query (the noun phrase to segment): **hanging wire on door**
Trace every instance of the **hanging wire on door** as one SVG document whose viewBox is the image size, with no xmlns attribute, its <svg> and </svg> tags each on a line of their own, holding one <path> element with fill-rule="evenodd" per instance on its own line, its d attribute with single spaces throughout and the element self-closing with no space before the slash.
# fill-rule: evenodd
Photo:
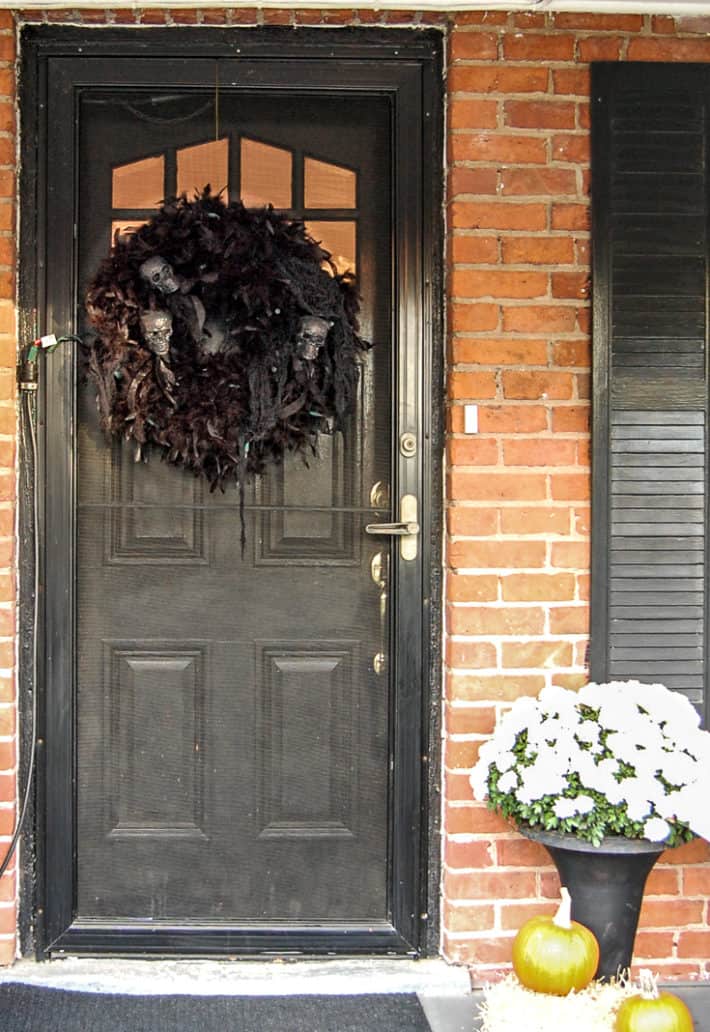
<svg viewBox="0 0 710 1032">
<path fill-rule="evenodd" d="M 38 361 L 41 351 L 50 352 L 64 342 L 81 342 L 80 338 L 70 335 L 59 337 L 49 335 L 36 340 L 26 348 L 21 362 L 19 386 L 22 399 L 21 426 L 23 454 L 26 450 L 25 432 L 29 438 L 29 452 L 31 464 L 31 532 L 33 545 L 31 671 L 32 701 L 30 723 L 30 750 L 27 762 L 26 781 L 13 833 L 5 855 L 0 865 L 0 879 L 6 873 L 13 856 L 26 818 L 34 778 L 37 744 L 38 706 L 37 693 L 40 540 L 39 509 L 37 474 L 38 456 L 35 401 L 39 384 Z"/>
</svg>

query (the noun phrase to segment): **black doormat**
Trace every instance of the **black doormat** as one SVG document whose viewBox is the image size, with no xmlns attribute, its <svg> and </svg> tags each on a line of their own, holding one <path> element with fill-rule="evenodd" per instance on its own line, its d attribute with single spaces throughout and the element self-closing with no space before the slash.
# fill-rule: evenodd
<svg viewBox="0 0 710 1032">
<path fill-rule="evenodd" d="M 137 996 L 69 991 L 16 983 L 0 984 L 0 1029 L 4 1032 L 432 1032 L 415 994 L 397 994 L 338 996 L 191 996 L 175 995 Z"/>
</svg>

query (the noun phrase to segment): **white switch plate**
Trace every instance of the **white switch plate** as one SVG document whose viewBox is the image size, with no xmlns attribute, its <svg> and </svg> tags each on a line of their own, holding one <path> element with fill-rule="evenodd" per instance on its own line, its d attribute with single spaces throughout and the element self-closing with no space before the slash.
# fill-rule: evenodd
<svg viewBox="0 0 710 1032">
<path fill-rule="evenodd" d="M 466 404 L 464 407 L 464 432 L 467 434 L 476 434 L 478 431 L 478 406 L 474 404 Z"/>
</svg>

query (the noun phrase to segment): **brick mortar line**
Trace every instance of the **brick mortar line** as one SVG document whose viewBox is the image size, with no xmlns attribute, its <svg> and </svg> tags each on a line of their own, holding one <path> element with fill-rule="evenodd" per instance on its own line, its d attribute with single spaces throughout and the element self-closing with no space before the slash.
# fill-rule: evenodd
<svg viewBox="0 0 710 1032">
<path fill-rule="evenodd" d="M 481 677 L 501 674 L 510 675 L 519 675 L 542 672 L 540 667 L 495 667 L 475 669 L 470 672 L 466 672 L 447 668 L 445 672 L 460 677 Z M 579 635 L 562 635 L 551 637 L 542 636 L 533 638 L 522 636 L 498 641 L 498 644 L 531 645 L 545 644 L 552 645 L 556 643 L 567 644 L 574 644 L 588 639 L 588 635 L 577 634 Z M 575 662 L 568 664 L 555 664 L 554 672 L 579 667 Z M 476 636 L 484 641 L 491 641 L 490 636 L 483 635 L 475 636 L 471 635 L 471 641 L 476 640 Z M 552 672 L 551 668 L 546 672 Z"/>
<path fill-rule="evenodd" d="M 517 462 L 509 464 L 505 462 L 500 462 L 495 465 L 451 465 L 450 467 L 460 473 L 470 476 L 477 474 L 484 476 L 491 473 L 538 473 L 544 471 L 546 476 L 552 476 L 556 473 L 568 474 L 575 473 L 587 473 L 590 468 L 589 463 L 577 462 L 573 465 L 566 464 L 553 466 L 548 462 L 544 462 L 534 465 L 521 465 Z"/>
<path fill-rule="evenodd" d="M 544 263 L 536 264 L 532 263 L 510 262 L 502 260 L 496 263 L 479 263 L 471 261 L 455 261 L 450 263 L 452 270 L 460 272 L 479 271 L 483 273 L 490 273 L 499 274 L 503 272 L 509 272 L 517 276 L 534 275 L 546 276 L 550 278 L 561 272 L 565 275 L 583 276 L 589 273 L 589 266 L 582 266 L 576 262 Z M 540 296 L 551 300 L 586 302 L 589 296 L 584 295 L 550 295 L 548 290 L 547 294 L 526 296 L 523 300 L 533 300 Z M 499 294 L 472 295 L 483 300 L 490 299 L 494 301 L 522 300 L 519 296 L 506 297 Z"/>
<path fill-rule="evenodd" d="M 501 609 L 525 609 L 531 607 L 540 608 L 548 605 L 560 607 L 575 604 L 580 608 L 584 608 L 587 600 L 574 597 L 569 599 L 552 600 L 544 599 L 517 600 L 508 602 L 502 599 L 464 602 L 449 601 L 449 605 L 460 611 L 473 608 L 485 608 L 490 611 L 495 611 Z M 494 568 L 488 568 L 480 572 L 476 568 L 472 576 L 513 576 L 521 574 L 540 574 L 542 568 L 532 569 L 526 568 L 513 570 L 512 574 L 501 574 Z M 492 643 L 510 640 L 518 641 L 527 638 L 537 640 L 539 636 L 533 634 L 523 635 L 510 632 L 501 634 L 477 635 L 488 638 Z M 561 573 L 574 574 L 581 571 L 569 568 L 558 571 L 555 567 L 554 574 Z M 477 636 L 457 631 L 458 635 L 467 639 Z M 466 576 L 466 572 L 459 569 L 455 572 L 460 576 Z"/>
<path fill-rule="evenodd" d="M 534 229 L 521 229 L 477 227 L 450 226 L 450 235 L 457 238 L 492 239 L 501 241 L 510 240 L 516 242 L 527 239 L 544 241 L 550 239 L 557 241 L 568 240 L 571 232 L 575 233 L 572 242 L 590 243 L 592 232 L 588 229 L 572 230 L 550 229 L 549 231 Z M 451 200 L 450 204 L 475 203 L 482 197 L 494 198 L 510 202 L 513 197 L 525 197 L 529 195 L 507 195 L 503 197 L 497 194 L 462 194 Z M 556 267 L 556 264 L 548 261 L 538 264 L 531 262 L 527 264 L 535 268 Z M 573 263 L 558 263 L 562 264 L 574 264 L 584 271 L 588 271 L 589 265 L 577 261 Z M 567 200 L 555 198 L 552 203 L 571 203 Z M 501 264 L 515 264 L 498 262 L 497 264 L 485 263 L 496 268 Z M 533 203 L 539 204 L 541 194 L 534 198 Z M 473 201 L 463 200 L 467 197 L 473 197 Z"/>
<path fill-rule="evenodd" d="M 449 367 L 452 372 L 474 373 L 479 371 L 484 372 L 502 372 L 511 371 L 515 372 L 554 373 L 587 374 L 591 371 L 589 365 L 584 364 L 574 365 L 529 363 L 506 363 L 496 362 L 488 363 L 462 362 L 454 362 Z M 519 334 L 500 343 L 515 343 L 526 339 L 523 335 Z M 586 338 L 579 335 L 575 339 L 586 344 Z M 553 399 L 542 399 L 543 403 L 547 405 Z M 495 431 L 490 431 L 485 434 L 490 437 L 495 435 Z M 484 341 L 492 338 L 483 336 L 479 340 Z M 490 401 L 492 399 L 482 399 L 482 401 Z M 469 339 L 476 340 L 475 335 Z"/>
<path fill-rule="evenodd" d="M 583 312 L 591 311 L 591 305 L 588 300 L 583 297 L 554 297 L 550 295 L 542 295 L 534 297 L 494 297 L 489 294 L 484 297 L 473 297 L 469 294 L 450 296 L 450 302 L 456 304 L 495 304 L 504 305 L 508 309 L 533 308 L 548 308 L 579 309 Z M 511 334 L 523 337 L 527 335 L 525 330 L 506 330 Z M 494 330 L 475 330 L 470 332 L 483 335 L 494 332 Z M 574 332 L 577 337 L 585 336 L 582 330 L 567 330 L 568 334 Z M 556 336 L 556 330 L 547 330 L 547 336 Z M 540 336 L 544 334 L 530 334 Z"/>
<path fill-rule="evenodd" d="M 481 507 L 488 509 L 502 508 L 513 512 L 517 509 L 547 509 L 552 508 L 567 509 L 571 503 L 575 505 L 589 507 L 589 498 L 529 498 L 501 498 L 497 499 L 485 498 L 453 498 L 447 504 L 448 509 L 455 509 L 459 507 L 466 509 L 477 509 Z M 473 538 L 485 538 L 489 535 L 469 535 L 469 534 L 457 535 L 453 534 L 449 537 Z M 526 534 L 517 535 L 509 529 L 507 537 L 518 537 L 527 538 Z M 533 534 L 544 534 L 543 530 L 534 530 Z"/>
<path fill-rule="evenodd" d="M 456 25 L 455 32 L 464 36 L 472 35 L 495 36 L 501 41 L 507 38 L 521 38 L 527 35 L 540 36 L 557 39 L 570 37 L 576 40 L 596 39 L 600 38 L 627 39 L 637 38 L 642 33 L 640 29 L 586 28 L 562 28 L 554 26 L 535 28 L 516 27 L 512 28 L 500 26 L 494 31 L 492 26 L 487 28 L 470 25 Z M 651 32 L 649 36 L 644 38 L 663 40 L 669 38 L 665 33 Z M 688 35 L 690 39 L 703 35 L 701 30 L 689 30 Z"/>
<path fill-rule="evenodd" d="M 521 431 L 515 430 L 480 430 L 475 433 L 467 433 L 463 430 L 447 430 L 446 435 L 447 441 L 493 441 L 505 444 L 509 441 L 515 441 L 522 435 L 529 444 L 535 441 L 574 441 L 586 443 L 589 439 L 589 430 L 553 430 L 547 429 Z M 568 366 L 571 372 L 588 373 L 588 369 L 581 366 Z M 581 408 L 570 401 L 566 401 L 567 408 Z M 481 401 L 481 408 L 491 409 L 500 407 L 493 405 L 484 406 Z M 466 401 L 461 401 L 460 405 L 466 405 Z"/>
</svg>

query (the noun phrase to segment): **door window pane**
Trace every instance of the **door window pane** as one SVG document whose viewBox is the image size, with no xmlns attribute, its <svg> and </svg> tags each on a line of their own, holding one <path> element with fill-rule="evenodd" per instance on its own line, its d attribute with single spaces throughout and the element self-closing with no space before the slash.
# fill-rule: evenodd
<svg viewBox="0 0 710 1032">
<path fill-rule="evenodd" d="M 341 166 L 306 157 L 304 171 L 305 204 L 307 208 L 356 208 L 356 172 Z"/>
<path fill-rule="evenodd" d="M 338 272 L 342 274 L 347 271 L 356 272 L 356 223 L 352 221 L 341 221 L 309 220 L 304 223 L 307 230 L 315 240 L 319 242 L 325 250 L 330 252 Z"/>
<path fill-rule="evenodd" d="M 290 151 L 261 143 L 244 137 L 241 142 L 241 199 L 246 207 L 260 207 L 271 203 L 276 208 L 288 209 L 292 207 L 292 156 Z"/>
<path fill-rule="evenodd" d="M 228 138 L 224 138 L 177 150 L 177 194 L 186 193 L 190 201 L 196 193 L 201 193 L 204 187 L 209 184 L 214 195 L 224 190 L 223 199 L 227 203 L 228 166 L 229 142 Z"/>
<path fill-rule="evenodd" d="M 159 207 L 164 195 L 164 157 L 155 156 L 113 168 L 112 181 L 112 204 L 114 208 L 134 209 Z"/>
</svg>

